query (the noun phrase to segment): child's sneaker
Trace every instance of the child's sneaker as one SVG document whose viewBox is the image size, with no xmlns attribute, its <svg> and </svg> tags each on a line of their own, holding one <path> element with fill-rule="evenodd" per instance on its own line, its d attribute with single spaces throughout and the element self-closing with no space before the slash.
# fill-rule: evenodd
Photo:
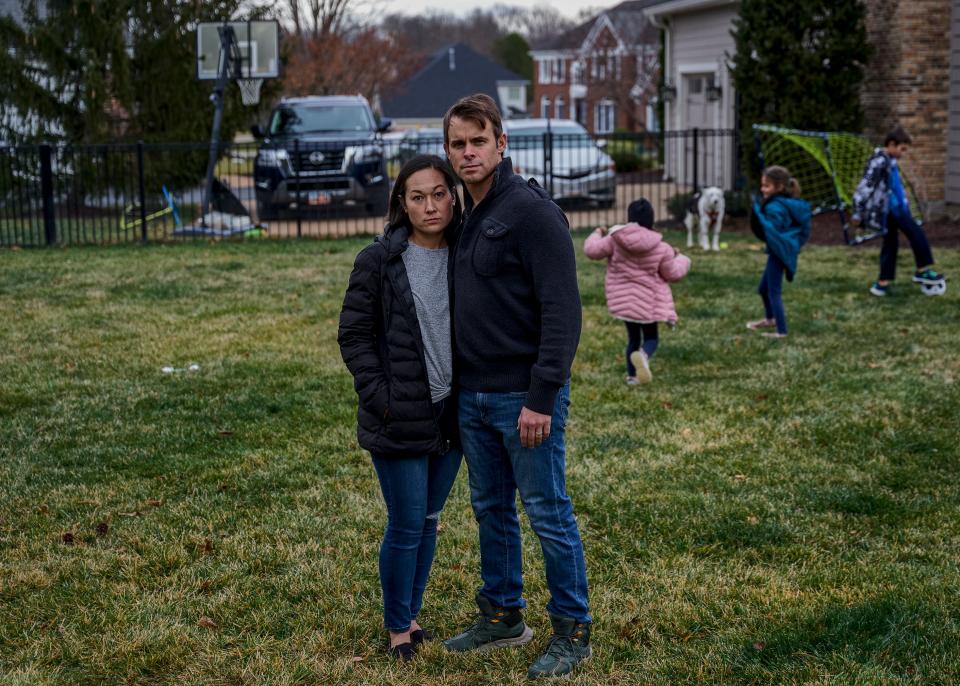
<svg viewBox="0 0 960 686">
<path fill-rule="evenodd" d="M 891 289 L 889 284 L 885 285 L 881 285 L 879 282 L 875 282 L 870 286 L 869 292 L 874 295 L 880 297 L 885 297 L 891 293 Z"/>
<path fill-rule="evenodd" d="M 760 320 L 750 321 L 746 323 L 746 328 L 750 330 L 758 330 L 776 328 L 776 321 L 773 319 L 762 319 Z"/>
<path fill-rule="evenodd" d="M 626 384 L 629 386 L 634 386 L 639 384 L 639 382 L 636 376 L 627 376 L 626 379 Z"/>
<path fill-rule="evenodd" d="M 945 279 L 944 275 L 931 268 L 928 268 L 921 271 L 917 271 L 912 278 L 913 282 L 926 285 L 936 285 L 944 281 Z"/>
<path fill-rule="evenodd" d="M 649 359 L 646 353 L 642 350 L 637 350 L 630 354 L 630 360 L 636 369 L 636 376 L 637 382 L 642 384 L 649 383 L 652 379 L 652 374 L 649 367 Z"/>
</svg>

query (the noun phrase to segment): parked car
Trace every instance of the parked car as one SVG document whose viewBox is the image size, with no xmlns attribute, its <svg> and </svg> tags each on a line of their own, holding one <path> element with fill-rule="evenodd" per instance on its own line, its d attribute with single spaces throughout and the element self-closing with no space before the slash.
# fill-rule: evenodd
<svg viewBox="0 0 960 686">
<path fill-rule="evenodd" d="M 255 125 L 252 130 L 255 137 L 262 139 L 254 165 L 254 179 L 259 219 L 274 219 L 279 212 L 292 206 L 314 208 L 345 206 L 361 206 L 369 215 L 382 216 L 386 214 L 389 195 L 389 182 L 381 135 L 391 124 L 390 120 L 381 121 L 378 125 L 367 100 L 361 96 L 313 96 L 283 99 L 272 111 L 266 131 Z"/>
<path fill-rule="evenodd" d="M 614 162 L 603 150 L 600 143 L 591 138 L 583 126 L 572 120 L 550 119 L 505 120 L 504 126 L 508 136 L 506 154 L 512 159 L 514 170 L 526 178 L 533 178 L 552 194 L 553 199 L 561 204 L 588 203 L 610 208 L 616 200 L 616 178 Z M 546 175 L 545 163 L 546 135 L 549 130 L 551 142 L 552 174 Z"/>
<path fill-rule="evenodd" d="M 400 141 L 398 151 L 397 158 L 401 165 L 405 163 L 417 155 L 425 154 L 436 155 L 446 160 L 446 154 L 443 147 L 444 139 L 442 128 L 422 128 L 409 130 Z"/>
</svg>

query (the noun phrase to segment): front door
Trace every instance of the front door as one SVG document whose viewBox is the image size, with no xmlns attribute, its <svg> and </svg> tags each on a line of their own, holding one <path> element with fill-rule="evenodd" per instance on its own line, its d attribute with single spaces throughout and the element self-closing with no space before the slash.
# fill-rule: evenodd
<svg viewBox="0 0 960 686">
<path fill-rule="evenodd" d="M 686 74 L 684 78 L 686 135 L 685 139 L 684 165 L 685 181 L 692 187 L 702 188 L 706 186 L 720 185 L 716 165 L 719 141 L 716 136 L 702 130 L 712 130 L 717 128 L 715 104 L 707 99 L 707 89 L 714 86 L 714 74 Z M 693 131 L 700 128 L 695 147 Z M 693 155 L 696 146 L 696 157 Z"/>
</svg>

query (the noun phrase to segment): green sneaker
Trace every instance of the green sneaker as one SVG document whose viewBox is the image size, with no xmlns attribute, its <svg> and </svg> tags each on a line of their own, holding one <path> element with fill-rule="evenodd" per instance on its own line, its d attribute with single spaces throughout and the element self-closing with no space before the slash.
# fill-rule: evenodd
<svg viewBox="0 0 960 686">
<path fill-rule="evenodd" d="M 533 631 L 524 623 L 520 608 L 497 608 L 484 596 L 478 593 L 475 598 L 480 612 L 475 623 L 465 631 L 443 642 L 444 647 L 450 652 L 484 651 L 502 647 L 519 646 L 527 643 L 533 638 Z"/>
<path fill-rule="evenodd" d="M 571 618 L 549 615 L 554 632 L 544 653 L 528 668 L 528 679 L 569 675 L 578 664 L 589 658 L 593 654 L 590 645 L 591 623 L 577 622 Z"/>
</svg>

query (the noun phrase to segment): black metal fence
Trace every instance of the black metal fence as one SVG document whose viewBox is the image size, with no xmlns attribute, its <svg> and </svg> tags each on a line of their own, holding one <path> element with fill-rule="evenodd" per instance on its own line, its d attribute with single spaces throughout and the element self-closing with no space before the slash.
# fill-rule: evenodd
<svg viewBox="0 0 960 686">
<path fill-rule="evenodd" d="M 207 144 L 51 145 L 0 147 L 0 246 L 50 246 L 162 242 L 214 237 L 328 238 L 381 232 L 389 189 L 403 164 L 418 153 L 443 154 L 440 133 L 409 132 L 377 141 L 315 142 L 305 139 L 270 148 L 254 143 L 223 145 L 220 150 L 211 212 L 203 215 L 204 173 L 209 149 Z M 583 134 L 544 133 L 509 136 L 507 152 L 519 174 L 536 179 L 566 212 L 573 228 L 623 223 L 628 203 L 642 196 L 653 202 L 658 219 L 681 218 L 692 191 L 709 185 L 732 192 L 740 186 L 740 144 L 735 131 L 693 129 L 652 134 L 614 134 L 595 140 Z M 736 199 L 727 204 L 735 212 Z"/>
</svg>

